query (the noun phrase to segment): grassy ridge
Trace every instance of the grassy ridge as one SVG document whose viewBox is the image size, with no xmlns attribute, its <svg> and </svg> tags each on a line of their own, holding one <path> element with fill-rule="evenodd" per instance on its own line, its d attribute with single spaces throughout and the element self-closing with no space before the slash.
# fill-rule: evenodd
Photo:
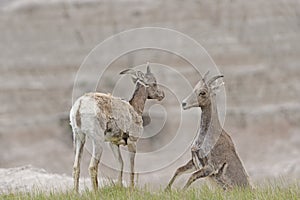
<svg viewBox="0 0 300 200">
<path fill-rule="evenodd" d="M 270 185 L 268 186 L 261 187 L 253 190 L 249 189 L 236 189 L 229 191 L 224 191 L 220 189 L 209 189 L 206 185 L 198 189 L 190 189 L 186 191 L 178 190 L 173 190 L 169 192 L 159 191 L 155 192 L 151 192 L 147 189 L 132 189 L 115 186 L 108 186 L 101 189 L 95 193 L 91 191 L 87 191 L 77 194 L 73 192 L 57 193 L 44 193 L 40 192 L 11 194 L 5 195 L 0 195 L 0 199 L 41 200 L 51 199 L 52 200 L 63 200 L 102 199 L 115 199 L 126 200 L 130 199 L 143 200 L 153 199 L 155 200 L 168 199 L 177 200 L 188 199 L 227 200 L 229 199 L 246 200 L 260 199 L 265 200 L 300 200 L 300 189 L 299 185 L 293 185 L 284 187 L 278 186 Z"/>
</svg>

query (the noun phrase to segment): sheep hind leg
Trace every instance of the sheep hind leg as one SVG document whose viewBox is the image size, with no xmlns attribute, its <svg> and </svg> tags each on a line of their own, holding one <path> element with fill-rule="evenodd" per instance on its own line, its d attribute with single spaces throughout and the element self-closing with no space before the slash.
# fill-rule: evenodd
<svg viewBox="0 0 300 200">
<path fill-rule="evenodd" d="M 90 175 L 93 188 L 94 191 L 97 191 L 98 189 L 98 167 L 101 157 L 103 149 L 102 148 L 100 144 L 95 144 L 97 143 L 93 142 L 93 151 L 91 159 L 89 166 L 89 173 Z"/>
<path fill-rule="evenodd" d="M 121 186 L 123 186 L 122 182 L 123 178 L 123 170 L 124 164 L 120 150 L 120 149 L 119 145 L 117 145 L 110 143 L 110 146 L 114 155 L 115 158 L 117 158 L 118 164 L 119 175 L 118 176 L 118 184 Z"/>
<path fill-rule="evenodd" d="M 128 143 L 128 149 L 130 153 L 130 184 L 131 188 L 134 188 L 134 174 L 135 176 L 134 169 L 135 160 L 136 148 L 136 142 L 130 141 Z"/>
<path fill-rule="evenodd" d="M 73 173 L 74 189 L 77 193 L 79 189 L 79 185 L 80 169 L 80 165 L 83 149 L 85 142 L 85 134 L 83 133 L 74 133 L 74 142 L 75 154 L 75 158 L 73 168 Z"/>
<path fill-rule="evenodd" d="M 183 174 L 192 172 L 196 170 L 196 168 L 194 164 L 193 160 L 190 160 L 188 163 L 183 166 L 182 166 L 176 170 L 176 171 L 172 178 L 169 182 L 168 185 L 165 189 L 165 191 L 170 190 L 172 185 L 177 177 L 178 177 Z"/>
<path fill-rule="evenodd" d="M 224 178 L 224 175 L 228 165 L 226 164 L 228 163 L 223 163 L 225 164 L 221 165 L 220 169 L 219 169 L 217 174 L 213 177 L 217 183 L 217 184 L 223 188 L 223 190 L 226 190 L 231 189 L 231 184 L 230 186 Z"/>
<path fill-rule="evenodd" d="M 195 181 L 200 178 L 203 178 L 209 176 L 214 172 L 212 167 L 209 165 L 207 165 L 205 166 L 191 175 L 188 181 L 184 187 L 184 191 L 185 190 Z"/>
</svg>

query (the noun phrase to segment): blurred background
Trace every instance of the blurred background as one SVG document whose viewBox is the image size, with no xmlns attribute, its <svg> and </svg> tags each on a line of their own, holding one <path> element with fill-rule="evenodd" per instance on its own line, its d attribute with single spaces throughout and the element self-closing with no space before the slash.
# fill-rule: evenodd
<svg viewBox="0 0 300 200">
<path fill-rule="evenodd" d="M 170 0 L 116 0 L 112 1 L 108 0 L 0 0 L 0 92 L 0 168 L 11 168 L 30 164 L 38 168 L 43 168 L 52 173 L 71 175 L 73 163 L 72 135 L 68 119 L 68 113 L 72 105 L 72 92 L 76 74 L 83 60 L 94 47 L 107 38 L 122 31 L 133 28 L 151 26 L 170 28 L 184 33 L 198 41 L 209 53 L 224 77 L 227 100 L 225 129 L 232 136 L 238 152 L 253 182 L 259 182 L 267 179 L 280 178 L 291 180 L 300 179 L 300 35 L 300 2 L 296 0 L 254 0 L 250 1 L 234 0 L 217 0 L 213 1 L 197 0 L 192 1 Z M 193 68 L 180 58 L 170 54 L 154 51 L 141 51 L 123 56 L 111 64 L 97 90 L 101 92 L 111 92 L 114 88 L 117 73 L 124 68 L 143 64 L 147 61 L 168 65 L 187 77 L 193 86 L 200 77 L 194 73 Z M 179 118 L 170 119 L 169 115 L 162 130 L 141 142 L 140 151 L 146 152 L 158 149 L 170 140 L 178 127 Z M 166 167 L 157 171 L 140 175 L 138 183 L 160 183 L 163 187 L 173 174 L 175 169 L 189 159 L 190 153 L 186 152 L 183 156 Z M 83 94 L 89 90 L 91 83 L 99 76 L 92 71 L 79 81 L 77 90 Z M 174 98 L 167 98 L 160 104 L 171 112 L 180 112 L 180 103 Z M 152 113 L 152 121 L 146 131 L 151 135 L 151 123 L 159 122 L 163 114 L 158 111 Z M 82 167 L 82 176 L 87 176 L 89 157 L 86 152 Z M 101 176 L 115 176 L 111 169 L 101 166 Z M 176 85 L 176 79 L 165 73 L 159 75 L 158 82 L 165 78 Z M 196 126 L 185 130 L 186 137 L 194 137 Z M 132 94 L 134 87 L 130 80 L 126 79 L 131 89 L 125 92 L 129 99 Z M 173 42 L 185 49 L 185 44 Z M 159 154 L 153 161 L 160 162 Z M 192 52 L 188 52 L 193 56 L 199 56 Z M 152 107 L 151 101 L 146 108 Z M 160 110 L 159 105 L 155 110 Z"/>
</svg>

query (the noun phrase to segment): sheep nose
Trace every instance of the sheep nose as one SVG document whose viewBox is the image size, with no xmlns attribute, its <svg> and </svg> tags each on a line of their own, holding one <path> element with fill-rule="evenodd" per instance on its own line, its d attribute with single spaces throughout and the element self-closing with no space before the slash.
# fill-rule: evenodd
<svg viewBox="0 0 300 200">
<path fill-rule="evenodd" d="M 182 102 L 182 107 L 184 107 L 188 104 L 186 102 Z"/>
</svg>

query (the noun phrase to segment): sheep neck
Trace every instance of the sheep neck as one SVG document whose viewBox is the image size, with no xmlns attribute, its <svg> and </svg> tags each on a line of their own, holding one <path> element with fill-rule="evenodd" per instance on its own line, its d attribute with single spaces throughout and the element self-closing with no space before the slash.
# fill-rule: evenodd
<svg viewBox="0 0 300 200">
<path fill-rule="evenodd" d="M 206 106 L 202 106 L 201 109 L 202 110 L 201 117 L 200 128 L 198 131 L 198 135 L 196 138 L 196 145 L 200 148 L 207 154 L 209 153 L 210 149 L 214 146 L 223 130 L 219 120 L 217 106 L 216 102 L 215 95 L 213 95 L 210 102 Z"/>
<path fill-rule="evenodd" d="M 147 97 L 147 93 L 145 85 L 141 84 L 142 83 L 137 82 L 135 91 L 130 101 L 129 102 L 137 113 L 140 115 L 142 115 L 144 108 Z"/>
</svg>

